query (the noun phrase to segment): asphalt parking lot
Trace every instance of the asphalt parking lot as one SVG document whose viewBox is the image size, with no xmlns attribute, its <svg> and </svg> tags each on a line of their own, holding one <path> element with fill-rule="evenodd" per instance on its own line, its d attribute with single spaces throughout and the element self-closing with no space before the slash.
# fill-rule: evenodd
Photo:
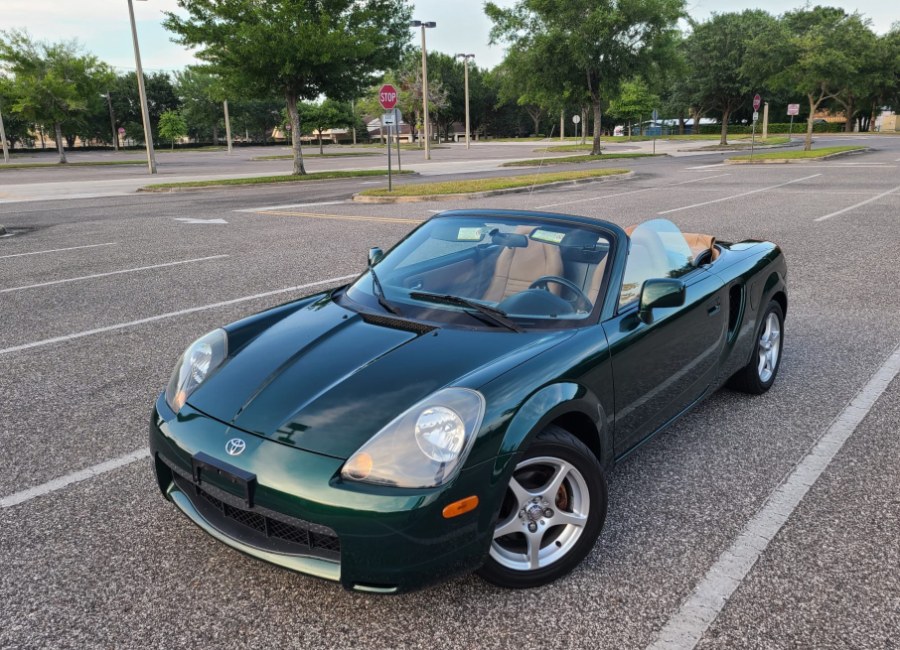
<svg viewBox="0 0 900 650">
<path fill-rule="evenodd" d="M 348 201 L 359 180 L 277 186 L 0 203 L 0 222 L 16 234 L 0 240 L 0 632 L 0 648 L 173 647 L 470 648 L 897 648 L 900 644 L 900 435 L 900 380 L 887 373 L 898 358 L 900 298 L 900 138 L 866 138 L 870 152 L 806 165 L 723 166 L 720 154 L 603 163 L 636 171 L 632 179 L 456 202 L 364 205 Z M 287 300 L 343 283 L 363 270 L 369 246 L 389 247 L 429 214 L 449 208 L 482 206 L 567 212 L 610 220 L 624 226 L 662 215 L 689 232 L 708 232 L 723 240 L 768 239 L 781 245 L 788 261 L 789 298 L 783 364 L 774 389 L 758 398 L 722 390 L 611 471 L 608 522 L 593 552 L 572 575 L 554 584 L 531 591 L 502 591 L 468 575 L 414 594 L 386 598 L 360 594 L 248 559 L 208 537 L 159 496 L 145 451 L 149 409 L 185 345 L 216 326 Z M 855 399 L 858 419 L 791 508 L 768 540 L 754 542 L 746 571 L 722 599 L 704 600 L 722 562 L 771 505 L 771 497 L 830 439 Z M 456 148 L 438 171 L 487 169 L 507 153 L 467 166 Z"/>
</svg>

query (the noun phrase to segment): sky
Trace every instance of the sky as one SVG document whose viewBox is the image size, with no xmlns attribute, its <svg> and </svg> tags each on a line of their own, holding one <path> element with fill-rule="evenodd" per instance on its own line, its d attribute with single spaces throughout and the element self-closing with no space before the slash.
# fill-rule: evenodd
<svg viewBox="0 0 900 650">
<path fill-rule="evenodd" d="M 37 39 L 52 41 L 77 39 L 82 46 L 120 71 L 134 70 L 134 63 L 126 0 L 0 0 L 0 29 L 25 28 Z M 491 24 L 483 12 L 483 0 L 415 0 L 413 18 L 437 22 L 437 28 L 427 30 L 427 48 L 451 54 L 474 53 L 477 66 L 491 68 L 503 59 L 503 47 L 488 45 Z M 177 70 L 195 61 L 191 53 L 170 40 L 169 34 L 161 26 L 162 12 L 177 10 L 177 0 L 134 1 L 144 71 Z M 740 11 L 747 8 L 760 8 L 775 14 L 804 6 L 804 0 L 758 0 L 752 4 L 745 0 L 688 0 L 689 13 L 697 19 L 705 19 L 713 12 Z M 839 6 L 849 12 L 857 11 L 870 19 L 876 32 L 885 33 L 894 21 L 900 21 L 900 4 L 895 0 L 856 0 L 852 2 L 817 0 L 816 4 Z M 516 0 L 494 0 L 500 6 L 513 6 Z M 419 32 L 411 29 L 410 34 L 418 44 Z"/>
</svg>

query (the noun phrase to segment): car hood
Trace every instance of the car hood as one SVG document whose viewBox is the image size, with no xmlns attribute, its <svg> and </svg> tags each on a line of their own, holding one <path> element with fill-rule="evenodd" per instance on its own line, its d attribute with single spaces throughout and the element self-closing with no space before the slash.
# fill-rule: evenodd
<svg viewBox="0 0 900 650">
<path fill-rule="evenodd" d="M 329 300 L 316 302 L 281 319 L 242 347 L 188 399 L 191 406 L 237 428 L 309 451 L 345 459 L 396 416 L 440 388 L 451 385 L 478 386 L 569 337 L 573 331 L 515 333 L 498 330 L 430 329 L 392 319 L 364 317 Z"/>
</svg>

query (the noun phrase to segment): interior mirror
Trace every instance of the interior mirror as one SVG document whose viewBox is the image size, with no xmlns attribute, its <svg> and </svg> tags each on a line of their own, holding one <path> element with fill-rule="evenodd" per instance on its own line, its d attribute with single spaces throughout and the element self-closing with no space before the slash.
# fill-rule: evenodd
<svg viewBox="0 0 900 650">
<path fill-rule="evenodd" d="M 685 286 L 682 280 L 667 278 L 645 280 L 640 295 L 640 303 L 639 314 L 642 321 L 647 322 L 652 321 L 652 309 L 677 307 L 684 306 L 686 293 Z"/>
<path fill-rule="evenodd" d="M 375 265 L 383 259 L 384 253 L 382 249 L 378 247 L 374 247 L 369 249 L 368 256 L 368 264 L 370 267 Z"/>
</svg>

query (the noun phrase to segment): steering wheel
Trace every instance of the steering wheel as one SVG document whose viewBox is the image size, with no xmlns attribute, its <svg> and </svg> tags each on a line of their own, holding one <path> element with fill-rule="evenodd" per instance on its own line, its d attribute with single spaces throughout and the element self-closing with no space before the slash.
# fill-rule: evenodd
<svg viewBox="0 0 900 650">
<path fill-rule="evenodd" d="M 558 276 L 547 275 L 538 278 L 529 285 L 528 289 L 537 289 L 542 288 L 549 291 L 547 284 L 551 282 L 562 285 L 572 291 L 575 295 L 575 299 L 570 302 L 577 311 L 590 312 L 593 306 L 592 302 L 582 290 L 582 289 L 568 279 Z"/>
</svg>

